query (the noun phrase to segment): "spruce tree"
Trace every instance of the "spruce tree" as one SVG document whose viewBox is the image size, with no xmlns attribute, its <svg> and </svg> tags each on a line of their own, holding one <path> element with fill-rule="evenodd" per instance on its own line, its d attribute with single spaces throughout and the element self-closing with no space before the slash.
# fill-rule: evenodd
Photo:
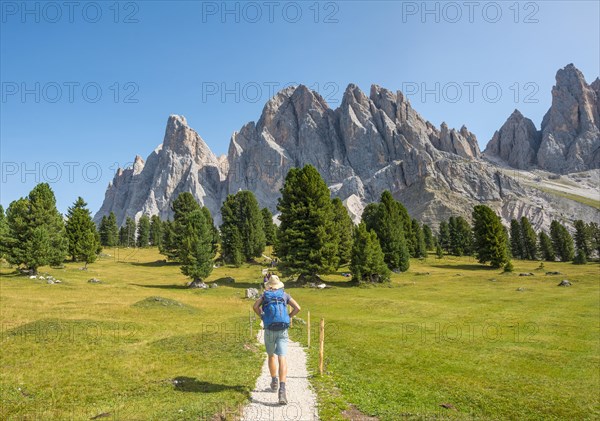
<svg viewBox="0 0 600 421">
<path fill-rule="evenodd" d="M 341 200 L 338 198 L 334 198 L 332 202 L 334 217 L 335 230 L 338 235 L 338 267 L 350 263 L 352 253 L 354 224 Z"/>
<path fill-rule="evenodd" d="M 574 256 L 574 249 L 573 240 L 571 236 L 566 227 L 561 224 L 557 221 L 553 220 L 550 227 L 550 236 L 552 240 L 553 247 L 556 253 L 560 260 L 564 262 L 573 260 Z"/>
<path fill-rule="evenodd" d="M 63 262 L 67 253 L 68 241 L 66 237 L 65 226 L 62 216 L 56 208 L 56 202 L 54 194 L 47 183 L 40 183 L 34 187 L 27 198 L 22 198 L 12 202 L 8 208 L 6 218 L 8 226 L 8 232 L 5 242 L 7 260 L 12 264 L 26 266 L 32 273 L 36 273 L 39 267 L 47 264 L 58 265 Z"/>
<path fill-rule="evenodd" d="M 402 209 L 400 203 L 395 200 L 389 191 L 385 190 L 382 194 L 377 208 L 373 207 L 376 211 L 372 217 L 372 221 L 368 224 L 365 220 L 367 229 L 369 224 L 373 225 L 373 230 L 377 236 L 384 254 L 385 261 L 390 269 L 403 272 L 409 269 L 410 261 L 410 254 L 405 235 Z"/>
<path fill-rule="evenodd" d="M 438 239 L 439 244 L 442 248 L 447 254 L 450 250 L 450 232 L 448 224 L 446 221 L 441 221 L 439 226 Z"/>
<path fill-rule="evenodd" d="M 361 216 L 361 222 L 365 223 L 367 231 L 373 230 L 375 231 L 377 223 L 377 215 L 379 203 L 370 203 L 365 207 Z"/>
<path fill-rule="evenodd" d="M 6 258 L 7 244 L 8 235 L 9 229 L 8 224 L 4 210 L 3 206 L 0 204 L 0 259 Z"/>
<path fill-rule="evenodd" d="M 119 227 L 118 227 L 115 214 L 111 211 L 107 219 L 107 247 L 116 247 L 119 242 Z"/>
<path fill-rule="evenodd" d="M 100 236 L 92 219 L 91 213 L 87 208 L 87 203 L 79 196 L 73 206 L 69 208 L 67 213 L 66 232 L 68 243 L 68 252 L 73 261 L 84 261 L 86 264 L 94 261 L 101 248 L 100 241 Z"/>
<path fill-rule="evenodd" d="M 264 228 L 266 244 L 268 246 L 273 246 L 275 241 L 276 235 L 276 231 L 277 227 L 273 221 L 273 216 L 268 208 L 263 208 L 261 211 L 263 219 Z"/>
<path fill-rule="evenodd" d="M 491 209 L 484 205 L 476 205 L 472 211 L 473 223 L 474 244 L 477 255 L 478 261 L 483 264 L 489 262 L 493 268 L 499 268 L 505 265 L 509 261 L 508 257 L 507 238 L 506 231 L 502 224 L 499 216 Z"/>
<path fill-rule="evenodd" d="M 537 236 L 527 217 L 523 216 L 520 222 L 520 229 L 522 241 L 523 249 L 523 258 L 530 260 L 537 260 L 537 254 L 538 249 L 537 244 Z"/>
<path fill-rule="evenodd" d="M 423 224 L 423 234 L 426 247 L 427 250 L 434 250 L 435 248 L 435 243 L 433 233 L 430 226 L 426 224 Z"/>
<path fill-rule="evenodd" d="M 215 254 L 213 243 L 214 239 L 214 235 L 213 230 L 203 211 L 197 207 L 188 213 L 181 214 L 178 221 L 179 229 L 179 238 L 181 242 L 178 249 L 179 254 L 178 259 L 181 264 L 181 270 L 183 274 L 193 279 L 189 286 L 194 287 L 201 283 L 205 278 L 209 276 L 213 269 L 213 261 Z"/>
<path fill-rule="evenodd" d="M 143 215 L 138 219 L 137 230 L 137 246 L 143 248 L 149 246 L 150 236 L 150 219 L 147 215 Z"/>
<path fill-rule="evenodd" d="M 585 253 L 582 249 L 578 249 L 576 254 L 573 260 L 573 264 L 582 265 L 586 264 L 587 262 L 587 258 Z"/>
<path fill-rule="evenodd" d="M 99 225 L 98 230 L 100 238 L 100 244 L 103 246 L 108 246 L 108 219 L 106 215 L 102 215 L 101 221 Z"/>
<path fill-rule="evenodd" d="M 459 256 L 468 255 L 472 254 L 472 234 L 470 225 L 463 217 L 459 216 L 460 217 L 450 217 L 448 222 L 449 240 L 449 252 L 454 255 Z"/>
<path fill-rule="evenodd" d="M 355 282 L 385 282 L 390 280 L 390 271 L 385 262 L 383 252 L 376 235 L 374 231 L 367 231 L 365 222 L 361 222 L 354 231 L 354 236 L 351 257 L 350 271 Z"/>
<path fill-rule="evenodd" d="M 516 219 L 511 219 L 510 226 L 510 244 L 511 254 L 513 258 L 518 259 L 523 259 L 524 254 L 524 250 L 523 241 L 521 230 L 521 226 Z"/>
<path fill-rule="evenodd" d="M 136 234 L 137 228 L 135 220 L 131 217 L 127 217 L 125 223 L 124 228 L 125 232 L 124 245 L 126 247 L 136 247 Z"/>
<path fill-rule="evenodd" d="M 420 224 L 416 219 L 412 219 L 412 233 L 414 240 L 415 249 L 414 256 L 418 258 L 425 257 L 427 256 L 427 250 L 425 238 L 422 228 Z"/>
<path fill-rule="evenodd" d="M 592 252 L 590 237 L 590 230 L 588 226 L 584 221 L 580 220 L 576 220 L 574 223 L 575 233 L 574 237 L 575 245 L 577 252 L 581 251 L 585 256 L 586 263 Z"/>
<path fill-rule="evenodd" d="M 171 206 L 174 216 L 173 221 L 164 227 L 163 240 L 161 246 L 160 253 L 167 256 L 168 259 L 173 261 L 179 259 L 179 248 L 181 244 L 181 237 L 183 228 L 183 224 L 187 216 L 196 210 L 202 210 L 199 204 L 194 198 L 192 194 L 188 192 L 181 192 L 172 203 Z"/>
<path fill-rule="evenodd" d="M 542 258 L 547 261 L 556 261 L 556 255 L 550 238 L 543 230 L 539 234 L 539 250 Z"/>
<path fill-rule="evenodd" d="M 443 250 L 441 246 L 439 241 L 437 241 L 436 244 L 436 257 L 439 259 L 443 258 Z"/>
<path fill-rule="evenodd" d="M 155 247 L 160 247 L 162 239 L 163 232 L 162 227 L 162 221 L 158 215 L 153 215 L 150 219 L 149 240 L 151 245 Z"/>
<path fill-rule="evenodd" d="M 315 279 L 317 275 L 334 271 L 338 264 L 337 237 L 335 230 L 333 206 L 331 202 L 329 189 L 315 167 L 307 165 L 302 168 L 292 168 L 286 176 L 277 207 L 281 224 L 278 231 L 276 245 L 276 254 L 280 260 L 280 267 L 285 275 L 299 274 L 299 281 Z"/>
<path fill-rule="evenodd" d="M 219 231 L 215 225 L 214 220 L 207 206 L 201 206 L 201 210 L 203 213 L 211 232 L 211 242 L 212 248 L 215 253 L 218 251 L 218 246 L 220 242 L 220 235 Z"/>
<path fill-rule="evenodd" d="M 597 222 L 592 222 L 588 224 L 588 228 L 590 235 L 590 242 L 591 242 L 590 246 L 592 251 L 595 251 L 597 257 L 600 258 L 600 227 Z"/>
<path fill-rule="evenodd" d="M 237 205 L 235 196 L 230 194 L 226 198 L 221 208 L 222 223 L 220 227 L 222 247 L 221 248 L 221 254 L 223 259 L 226 263 L 238 266 L 243 262 L 242 245 L 241 236 L 237 222 Z"/>
</svg>

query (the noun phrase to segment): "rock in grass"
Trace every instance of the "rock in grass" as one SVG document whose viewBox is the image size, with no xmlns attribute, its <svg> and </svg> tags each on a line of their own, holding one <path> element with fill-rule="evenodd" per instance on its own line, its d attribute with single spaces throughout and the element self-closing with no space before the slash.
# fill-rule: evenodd
<svg viewBox="0 0 600 421">
<path fill-rule="evenodd" d="M 563 273 L 556 271 L 549 271 L 551 272 L 546 272 L 546 275 L 560 275 Z"/>
<path fill-rule="evenodd" d="M 206 284 L 202 281 L 194 280 L 188 284 L 188 288 L 195 288 L 204 289 L 208 289 L 208 285 Z"/>
<path fill-rule="evenodd" d="M 528 273 L 520 273 L 519 276 L 534 276 L 534 274 L 530 272 Z"/>
<path fill-rule="evenodd" d="M 55 282 L 53 280 L 49 279 L 45 282 L 47 282 L 47 284 L 54 284 Z"/>
<path fill-rule="evenodd" d="M 567 287 L 572 285 L 570 281 L 565 279 L 566 280 L 562 280 L 558 285 L 559 286 Z"/>
<path fill-rule="evenodd" d="M 215 283 L 211 283 L 210 286 L 210 288 L 217 288 L 218 286 L 219 285 Z"/>
<path fill-rule="evenodd" d="M 521 292 L 526 290 L 524 289 L 526 288 L 521 287 L 520 287 L 515 290 Z"/>
<path fill-rule="evenodd" d="M 259 294 L 259 291 L 255 288 L 247 288 L 245 292 L 245 298 L 258 298 Z"/>
<path fill-rule="evenodd" d="M 92 278 L 87 281 L 89 283 L 101 283 L 103 282 L 96 278 Z"/>
</svg>

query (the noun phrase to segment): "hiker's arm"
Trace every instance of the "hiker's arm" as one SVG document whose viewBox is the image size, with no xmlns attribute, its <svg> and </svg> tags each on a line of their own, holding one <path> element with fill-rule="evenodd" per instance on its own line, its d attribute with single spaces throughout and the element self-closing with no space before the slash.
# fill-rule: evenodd
<svg viewBox="0 0 600 421">
<path fill-rule="evenodd" d="M 253 310 L 260 318 L 262 315 L 262 313 L 260 307 L 261 306 L 263 301 L 263 297 L 262 296 L 257 300 L 256 300 L 253 306 Z"/>
<path fill-rule="evenodd" d="M 292 298 L 290 296 L 288 303 L 292 308 L 292 310 L 290 314 L 289 313 L 290 318 L 294 317 L 296 314 L 300 312 L 301 308 L 297 302 Z"/>
</svg>

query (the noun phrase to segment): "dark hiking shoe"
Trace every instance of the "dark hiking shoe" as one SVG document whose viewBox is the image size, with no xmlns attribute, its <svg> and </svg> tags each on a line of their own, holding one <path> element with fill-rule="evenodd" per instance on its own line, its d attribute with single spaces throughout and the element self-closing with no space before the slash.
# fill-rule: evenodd
<svg viewBox="0 0 600 421">
<path fill-rule="evenodd" d="M 275 392 L 277 391 L 278 387 L 278 379 L 276 378 L 272 378 L 271 384 L 270 386 L 272 391 Z"/>
<path fill-rule="evenodd" d="M 287 402 L 286 392 L 285 388 L 280 388 L 279 391 L 278 396 L 279 404 L 283 405 L 287 405 L 288 401 Z"/>
</svg>

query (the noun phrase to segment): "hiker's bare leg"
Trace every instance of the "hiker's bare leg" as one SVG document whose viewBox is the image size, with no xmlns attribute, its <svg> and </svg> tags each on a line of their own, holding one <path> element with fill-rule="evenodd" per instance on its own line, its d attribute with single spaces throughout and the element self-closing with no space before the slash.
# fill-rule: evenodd
<svg viewBox="0 0 600 421">
<path fill-rule="evenodd" d="M 287 361 L 285 356 L 280 356 L 278 357 L 279 363 L 279 372 L 280 382 L 286 382 L 287 370 Z"/>
<path fill-rule="evenodd" d="M 276 362 L 277 356 L 274 354 L 268 356 L 268 364 L 271 377 L 276 377 L 277 375 L 277 366 Z"/>
</svg>

